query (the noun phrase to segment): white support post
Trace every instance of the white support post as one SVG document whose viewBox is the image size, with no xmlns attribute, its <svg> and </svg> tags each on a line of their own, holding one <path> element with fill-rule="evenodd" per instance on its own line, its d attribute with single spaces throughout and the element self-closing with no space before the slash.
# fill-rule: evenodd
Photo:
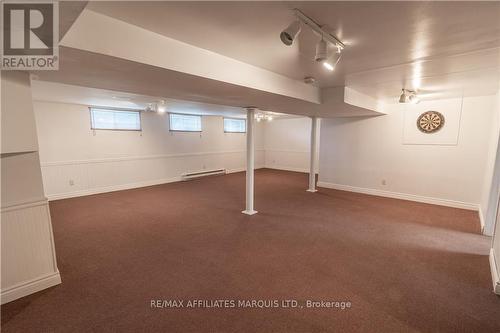
<svg viewBox="0 0 500 333">
<path fill-rule="evenodd" d="M 246 137 L 247 143 L 246 147 L 247 151 L 246 166 L 246 209 L 242 213 L 249 215 L 253 215 L 257 213 L 254 209 L 254 136 L 253 129 L 255 120 L 254 117 L 255 108 L 247 108 L 247 130 Z"/>
<path fill-rule="evenodd" d="M 318 119 L 314 115 L 311 119 L 311 128 L 310 151 L 310 162 L 309 181 L 309 185 L 308 192 L 316 192 L 316 172 L 317 166 L 316 168 L 317 154 L 317 127 Z"/>
</svg>

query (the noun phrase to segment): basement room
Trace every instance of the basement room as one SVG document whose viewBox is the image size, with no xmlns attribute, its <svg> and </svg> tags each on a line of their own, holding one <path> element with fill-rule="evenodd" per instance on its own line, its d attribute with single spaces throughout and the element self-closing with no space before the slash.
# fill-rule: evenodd
<svg viewBox="0 0 500 333">
<path fill-rule="evenodd" d="M 7 332 L 500 332 L 500 2 L 356 1 L 39 1 L 2 1 L 1 130 L 1 330 Z"/>
</svg>

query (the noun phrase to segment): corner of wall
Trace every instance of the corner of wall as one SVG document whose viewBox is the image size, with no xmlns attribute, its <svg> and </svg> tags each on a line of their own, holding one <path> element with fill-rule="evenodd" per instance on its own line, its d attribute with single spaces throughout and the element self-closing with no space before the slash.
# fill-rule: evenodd
<svg viewBox="0 0 500 333">
<path fill-rule="evenodd" d="M 49 206 L 44 194 L 38 148 L 37 134 L 31 96 L 30 79 L 28 73 L 15 72 L 2 73 L 2 126 L 1 187 L 2 196 L 0 212 L 1 218 L 1 303 L 3 304 L 60 283 L 61 280 L 57 266 Z"/>
<path fill-rule="evenodd" d="M 493 292 L 499 295 L 500 295 L 500 277 L 497 264 L 496 265 L 497 259 L 495 254 L 495 250 L 492 248 L 490 251 L 489 260 L 492 278 L 493 286 Z"/>
</svg>

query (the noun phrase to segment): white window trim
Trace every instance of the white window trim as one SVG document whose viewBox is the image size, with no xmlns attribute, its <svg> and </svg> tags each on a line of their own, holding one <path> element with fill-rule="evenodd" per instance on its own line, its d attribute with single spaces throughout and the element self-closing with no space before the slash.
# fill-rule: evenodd
<svg viewBox="0 0 500 333">
<path fill-rule="evenodd" d="M 201 133 L 203 130 L 202 116 L 201 115 L 187 114 L 179 113 L 175 113 L 169 112 L 168 116 L 169 126 L 169 131 L 172 132 L 177 132 L 196 133 Z M 201 130 L 180 130 L 172 129 L 171 126 L 171 115 L 175 115 L 190 116 L 199 117 L 200 119 L 200 124 Z"/>
<path fill-rule="evenodd" d="M 99 131 L 131 131 L 142 132 L 142 110 L 132 109 L 121 108 L 109 107 L 101 107 L 89 106 L 90 126 L 91 130 L 94 131 L 98 130 Z M 93 116 L 92 109 L 107 111 L 105 110 L 112 111 L 116 111 L 135 112 L 139 113 L 139 129 L 114 129 L 98 128 L 94 128 Z"/>
<path fill-rule="evenodd" d="M 246 134 L 247 132 L 247 126 L 246 119 L 242 118 L 227 117 L 223 117 L 223 129 L 224 133 L 241 134 Z M 224 123 L 224 119 L 242 120 L 245 122 L 245 130 L 243 132 L 235 131 L 226 131 L 225 128 Z"/>
</svg>

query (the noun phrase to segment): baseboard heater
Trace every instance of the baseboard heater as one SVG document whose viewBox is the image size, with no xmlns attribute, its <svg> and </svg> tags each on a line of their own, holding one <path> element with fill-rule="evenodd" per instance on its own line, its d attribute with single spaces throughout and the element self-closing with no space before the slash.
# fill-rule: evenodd
<svg viewBox="0 0 500 333">
<path fill-rule="evenodd" d="M 203 177 L 207 176 L 220 175 L 227 174 L 226 169 L 216 169 L 214 170 L 207 170 L 182 174 L 181 178 L 182 180 L 186 180 Z"/>
</svg>

